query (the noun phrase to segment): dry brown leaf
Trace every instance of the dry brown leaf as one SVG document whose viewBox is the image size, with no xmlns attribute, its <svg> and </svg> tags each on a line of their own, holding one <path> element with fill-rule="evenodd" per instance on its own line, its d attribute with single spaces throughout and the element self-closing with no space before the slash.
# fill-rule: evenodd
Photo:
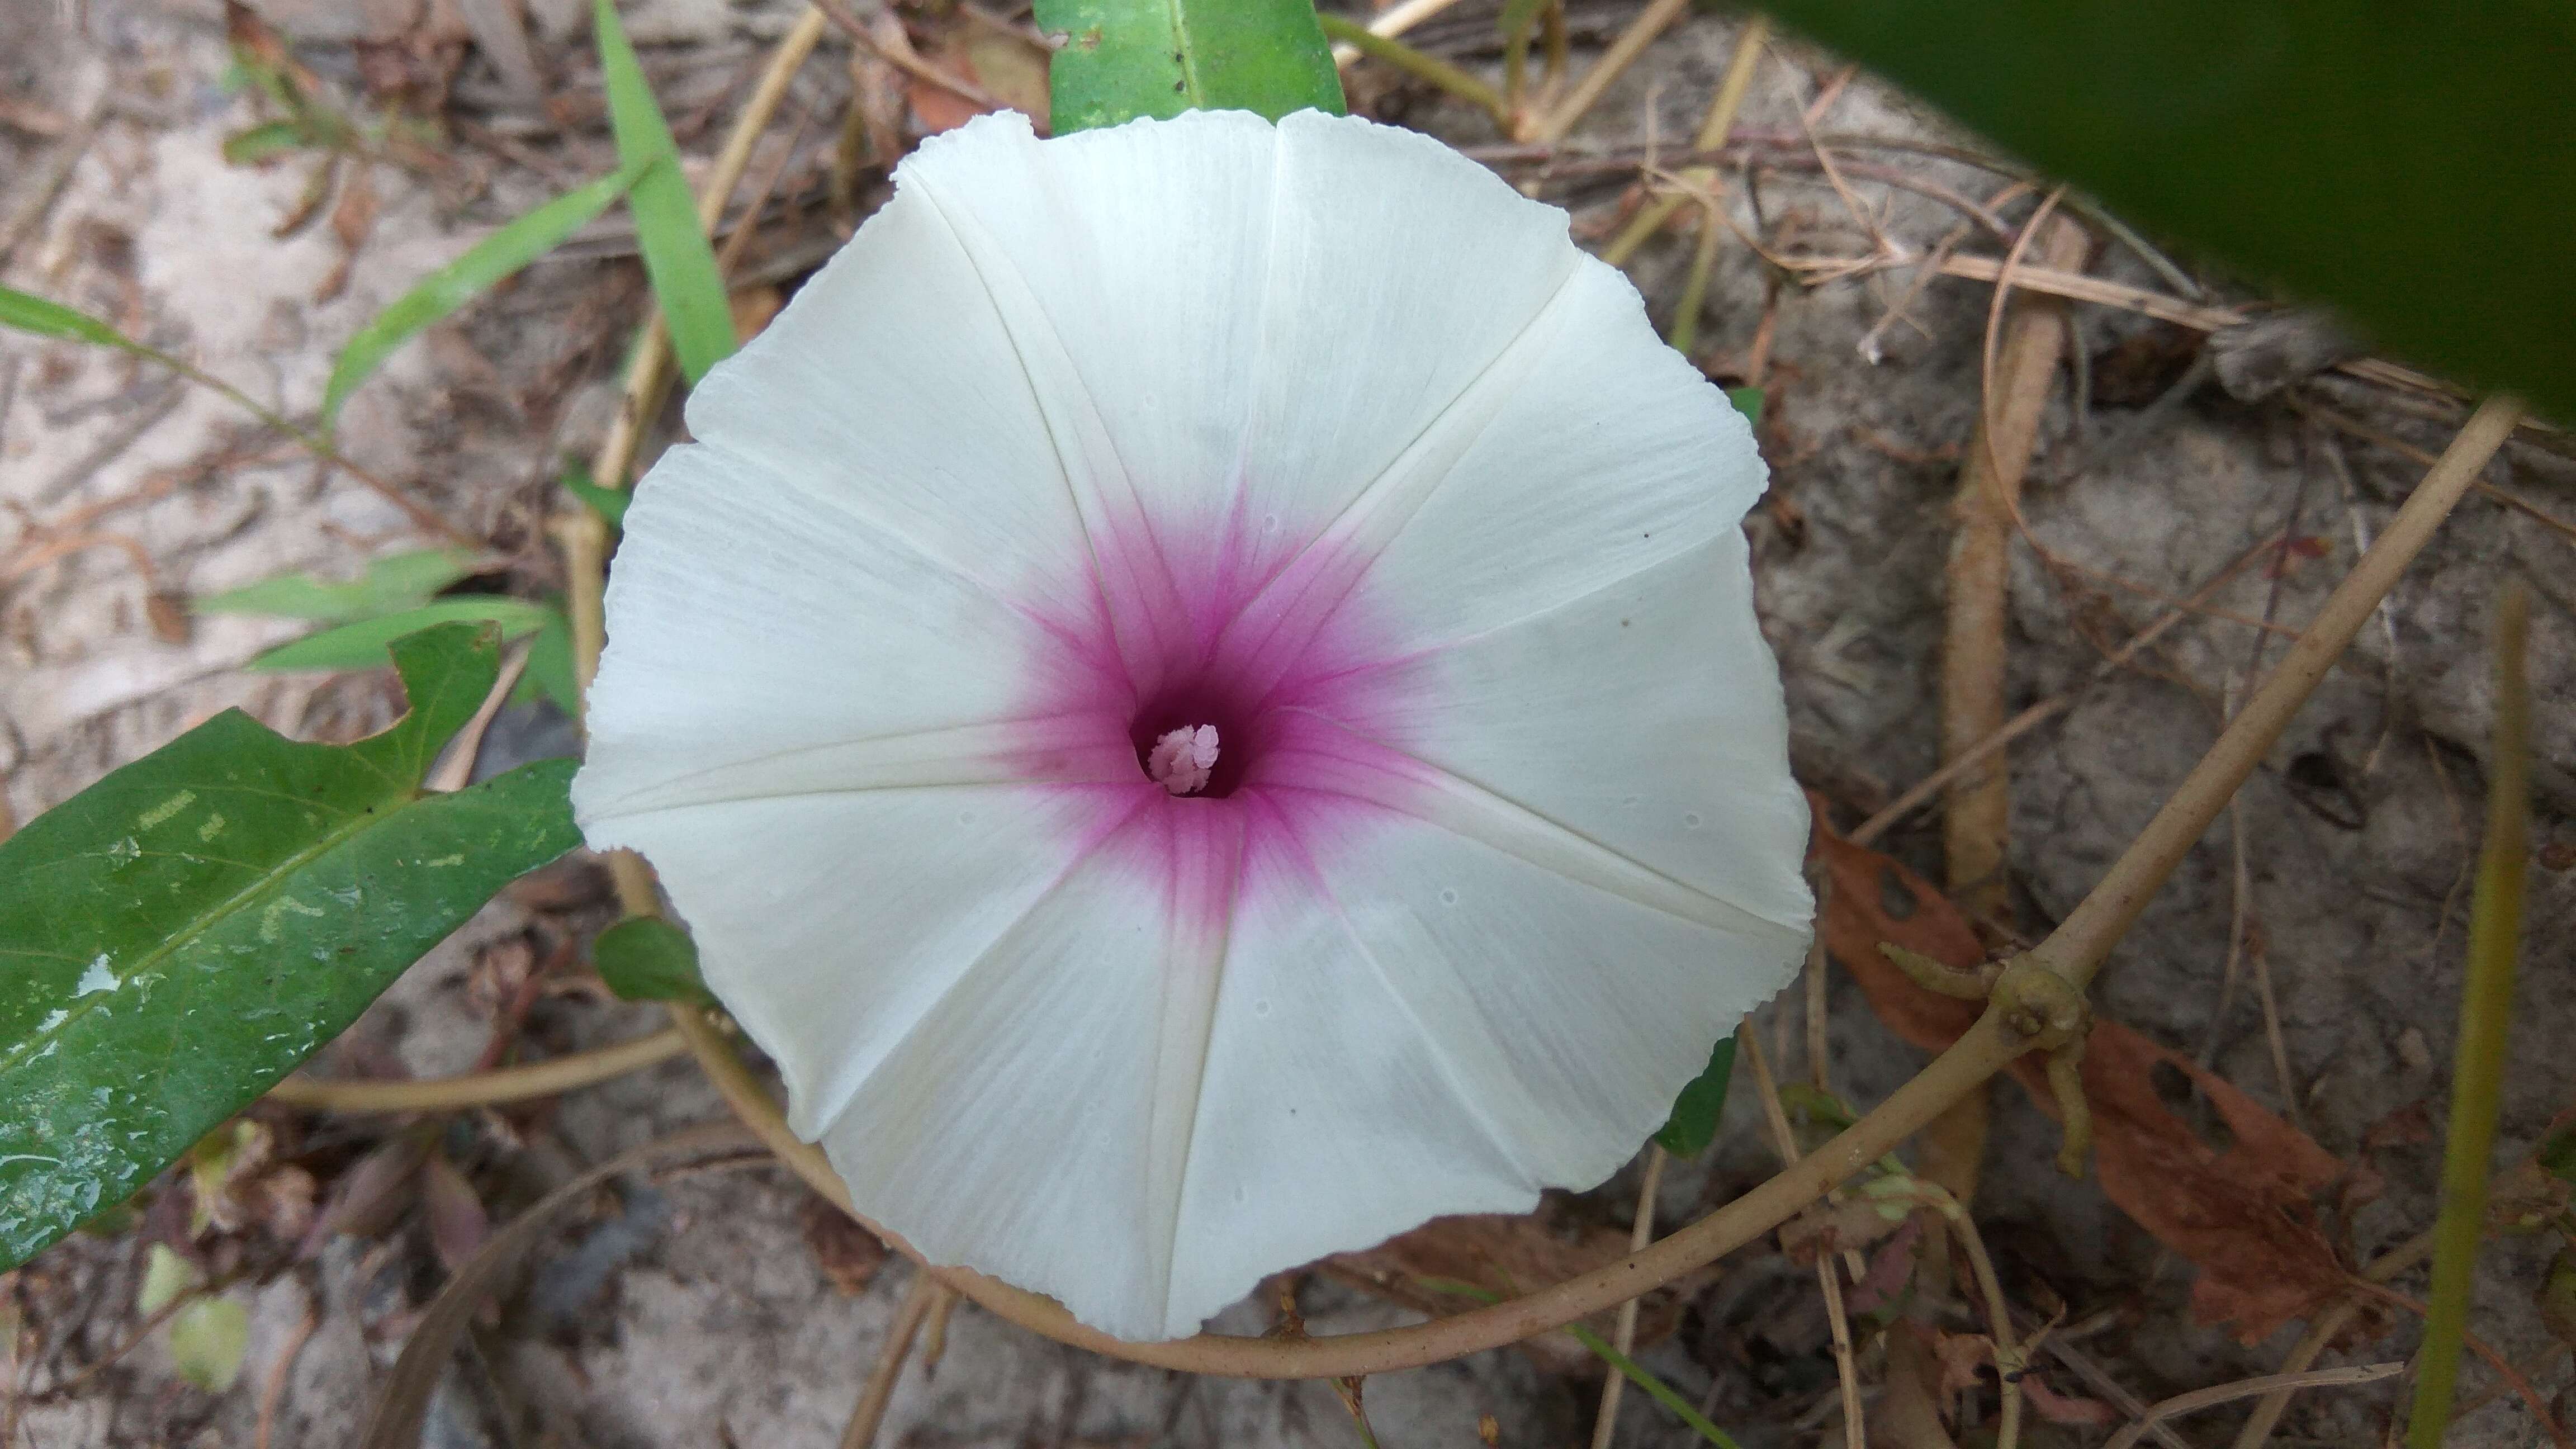
<svg viewBox="0 0 2576 1449">
<path fill-rule="evenodd" d="M 1853 1316 L 1865 1315 L 1897 1300 L 1913 1277 L 1918 1253 L 1924 1239 L 1923 1215 L 1909 1215 L 1869 1259 L 1865 1272 L 1846 1293 L 1847 1309 Z"/>
<path fill-rule="evenodd" d="M 1853 1197 L 1840 1202 L 1827 1204 L 1783 1224 L 1778 1233 L 1780 1245 L 1791 1261 L 1802 1267 L 1812 1267 L 1819 1254 L 1860 1249 L 1890 1236 L 1913 1221 L 1910 1214 L 1900 1213 L 1891 1219 L 1875 1202 Z"/>
<path fill-rule="evenodd" d="M 961 126 L 984 112 L 985 108 L 934 82 L 914 77 L 907 80 L 907 94 L 919 130 L 924 136 L 938 134 Z M 953 61 L 959 79 L 974 83 L 970 65 Z"/>
<path fill-rule="evenodd" d="M 379 197 L 366 164 L 353 165 L 330 216 L 330 224 L 341 253 L 315 291 L 314 302 L 329 302 L 345 290 L 356 255 L 371 234 L 379 209 Z"/>
<path fill-rule="evenodd" d="M 477 1253 L 490 1233 L 490 1219 L 479 1197 L 461 1171 L 444 1155 L 432 1153 L 423 1164 L 421 1180 L 423 1210 L 433 1249 L 442 1266 L 454 1273 Z"/>
<path fill-rule="evenodd" d="M 376 1237 L 391 1229 L 409 1200 L 406 1190 L 428 1153 L 421 1136 L 409 1131 L 378 1145 L 335 1181 L 327 1204 L 307 1235 L 299 1256 L 310 1257 L 316 1254 L 333 1234 Z"/>
<path fill-rule="evenodd" d="M 2112 1406 L 2093 1399 L 2064 1396 L 2052 1389 L 2037 1372 L 2024 1373 L 2019 1382 L 2022 1392 L 2036 1414 L 2050 1423 L 2076 1427 L 2105 1427 L 2121 1421 L 2121 1415 Z"/>
<path fill-rule="evenodd" d="M 1028 114 L 1041 135 L 1048 131 L 1050 102 L 1047 53 L 1016 34 L 995 31 L 977 26 L 961 48 L 964 60 L 960 68 L 970 74 L 988 93 L 1008 107 Z"/>
<path fill-rule="evenodd" d="M 2340 1291 L 2348 1276 L 2314 1220 L 2311 1198 L 2344 1175 L 2346 1165 L 2230 1083 L 2118 1023 L 2103 1020 L 2088 1038 L 2082 1078 L 2095 1118 L 2095 1165 L 2105 1195 L 2154 1237 L 2201 1268 L 2192 1299 L 2196 1321 L 2229 1324 L 2243 1341 L 2256 1341 Z M 1920 987 L 1880 955 L 1877 945 L 1889 941 L 1963 970 L 1980 964 L 1985 955 L 1968 923 L 1929 882 L 1892 859 L 1834 834 L 1819 808 L 1815 848 L 1832 882 L 1821 926 L 1828 948 L 1861 986 L 1877 1015 L 1900 1036 L 1926 1051 L 1947 1048 L 1976 1018 L 1979 1007 Z M 2154 1084 L 2159 1066 L 2178 1072 L 2203 1093 L 2234 1139 L 2224 1150 L 2211 1146 L 2166 1107 Z M 2024 1058 L 2013 1073 L 2044 1110 L 2055 1111 L 2036 1058 Z"/>
<path fill-rule="evenodd" d="M 842 1296 L 856 1296 L 866 1287 L 887 1260 L 888 1250 L 881 1240 L 826 1200 L 809 1194 L 799 1214 L 801 1233 L 825 1277 Z"/>
<path fill-rule="evenodd" d="M 1912 1323 L 1901 1323 L 1887 1336 L 1887 1369 L 1884 1389 L 1868 1420 L 1869 1442 L 1885 1449 L 1957 1449 L 1942 1423 L 1940 1410 L 1942 1366 L 1924 1329 Z"/>
</svg>

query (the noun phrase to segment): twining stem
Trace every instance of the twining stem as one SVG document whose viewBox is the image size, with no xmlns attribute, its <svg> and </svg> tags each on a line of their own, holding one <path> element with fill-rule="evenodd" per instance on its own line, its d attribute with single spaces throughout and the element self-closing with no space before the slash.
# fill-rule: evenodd
<svg viewBox="0 0 2576 1449">
<path fill-rule="evenodd" d="M 680 1055 L 688 1046 L 677 1030 L 663 1030 L 632 1041 L 514 1066 L 453 1077 L 399 1081 L 369 1080 L 323 1080 L 291 1075 L 268 1091 L 267 1099 L 313 1110 L 348 1112 L 426 1112 L 499 1105 L 550 1096 L 602 1083 Z"/>
<path fill-rule="evenodd" d="M 1487 111 L 1501 125 L 1509 126 L 1507 105 L 1503 94 L 1479 77 L 1445 61 L 1386 36 L 1336 13 L 1319 12 L 1318 18 L 1327 37 L 1350 46 L 1363 55 L 1394 66 Z"/>
<path fill-rule="evenodd" d="M 2507 1048 L 2528 865 L 2530 704 L 2525 659 L 2530 597 L 2519 581 L 2509 581 L 2498 602 L 2495 636 L 2497 690 L 2486 831 L 2474 891 L 2432 1279 L 2408 1437 L 2410 1449 L 2439 1449 L 2451 1412 L 2476 1263 L 2485 1232 L 2487 1191 Z"/>
<path fill-rule="evenodd" d="M 2498 396 L 2481 404 L 2369 550 L 2318 611 L 2309 626 L 2201 760 L 2096 885 L 2031 957 L 2079 988 L 2088 985 L 2120 938 L 2278 738 L 2292 717 L 2507 437 L 2522 413 L 2518 401 Z"/>
</svg>

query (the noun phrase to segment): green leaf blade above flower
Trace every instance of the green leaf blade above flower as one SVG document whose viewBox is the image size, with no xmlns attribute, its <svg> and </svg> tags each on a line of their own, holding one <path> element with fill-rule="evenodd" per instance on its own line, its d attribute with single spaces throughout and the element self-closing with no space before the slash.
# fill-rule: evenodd
<svg viewBox="0 0 2576 1449">
<path fill-rule="evenodd" d="M 1119 124 L 1140 117 L 1168 118 L 1190 109 L 1242 109 L 1274 120 L 1303 108 L 1341 115 L 1346 108 L 1337 72 L 1310 0 L 1038 0 L 1036 21 L 1045 31 L 1067 37 L 1050 65 L 1051 115 L 1056 134 Z"/>
<path fill-rule="evenodd" d="M 236 711 L 220 715 L 39 817 L 0 848 L 0 964 L 18 985 L 0 1004 L 0 1177 L 0 1267 L 21 1262 L 96 1212 L 116 1204 L 343 1028 L 403 969 L 470 916 L 505 883 L 577 844 L 565 799 L 571 761 L 543 761 L 454 794 L 424 795 L 420 784 L 440 750 L 483 700 L 498 673 L 493 631 L 455 625 L 400 640 L 393 650 L 413 707 L 391 730 L 346 747 L 290 742 Z"/>
<path fill-rule="evenodd" d="M 680 164 L 676 145 L 610 0 L 595 0 L 594 24 L 614 136 L 621 162 L 633 181 L 629 199 L 648 276 L 668 327 L 673 353 L 692 386 L 737 346 L 727 292 Z"/>
<path fill-rule="evenodd" d="M 2002 0 L 1936 7 L 1903 0 L 1766 0 L 1776 18 L 1884 73 L 2031 162 L 2087 188 L 2125 216 L 2348 313 L 2386 345 L 2418 362 L 2478 383 L 2524 391 L 2546 410 L 2576 416 L 2576 291 L 2564 258 L 2576 184 L 2564 139 L 2566 77 L 2576 73 L 2576 27 L 2565 6 L 2258 4 L 2195 0 L 2141 6 L 2117 0 Z"/>
</svg>

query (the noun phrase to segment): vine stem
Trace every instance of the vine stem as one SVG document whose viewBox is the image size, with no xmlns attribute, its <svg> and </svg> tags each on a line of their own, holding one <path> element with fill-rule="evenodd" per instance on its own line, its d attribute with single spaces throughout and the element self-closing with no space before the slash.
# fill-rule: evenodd
<svg viewBox="0 0 2576 1449">
<path fill-rule="evenodd" d="M 2080 988 L 2088 984 L 2151 898 L 2280 736 L 2287 724 L 2512 431 L 2523 412 L 2517 400 L 2499 396 L 2482 402 L 2373 545 L 2331 595 L 2281 661 L 2185 779 L 2100 881 L 2032 954 L 2032 959 Z"/>
<path fill-rule="evenodd" d="M 680 1032 L 666 1029 L 632 1041 L 485 1072 L 423 1080 L 324 1080 L 294 1075 L 280 1082 L 266 1094 L 269 1100 L 312 1110 L 372 1113 L 423 1112 L 500 1105 L 553 1095 L 595 1085 L 678 1056 L 688 1049 Z"/>
</svg>

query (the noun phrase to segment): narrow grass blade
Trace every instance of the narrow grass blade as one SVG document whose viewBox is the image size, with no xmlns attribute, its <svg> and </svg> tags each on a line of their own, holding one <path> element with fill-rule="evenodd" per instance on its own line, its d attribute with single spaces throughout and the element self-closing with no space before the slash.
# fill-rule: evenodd
<svg viewBox="0 0 2576 1449">
<path fill-rule="evenodd" d="M 735 339 L 728 296 L 679 162 L 676 146 L 610 0 L 595 0 L 594 22 L 614 136 L 623 167 L 635 177 L 629 199 L 647 272 L 670 334 L 673 352 L 686 379 L 694 386 L 714 364 L 734 351 Z"/>
<path fill-rule="evenodd" d="M 539 258 L 608 207 L 630 185 L 630 174 L 622 170 L 551 200 L 496 230 L 454 261 L 425 278 L 370 321 L 344 347 L 327 382 L 322 411 L 326 430 L 348 396 L 391 354 L 425 328 L 451 315 L 498 282 Z"/>
<path fill-rule="evenodd" d="M 93 343 L 143 355 L 151 355 L 149 351 L 106 324 L 73 309 L 15 289 L 0 287 L 0 325 L 34 334 Z"/>
<path fill-rule="evenodd" d="M 199 614 L 259 614 L 343 623 L 392 614 L 421 606 L 474 571 L 474 557 L 458 549 L 424 549 L 387 556 L 370 562 L 358 580 L 342 584 L 305 573 L 279 575 L 238 588 L 197 598 L 191 606 Z"/>
<path fill-rule="evenodd" d="M 2529 826 L 2530 701 L 2524 661 L 2530 601 L 2519 581 L 2509 583 L 2498 604 L 2496 631 L 2497 694 L 2486 829 L 2474 891 L 2432 1278 L 2408 1437 L 2409 1449 L 2440 1449 L 2450 1418 L 2476 1263 L 2486 1227 L 2486 1199 L 2507 1049 L 2526 885 Z"/>
<path fill-rule="evenodd" d="M 252 660 L 247 667 L 265 671 L 339 671 L 380 667 L 385 661 L 385 649 L 395 639 L 444 623 L 490 623 L 498 626 L 504 643 L 539 632 L 560 613 L 544 604 L 498 595 L 444 597 L 404 612 L 345 624 L 286 644 Z"/>
</svg>

